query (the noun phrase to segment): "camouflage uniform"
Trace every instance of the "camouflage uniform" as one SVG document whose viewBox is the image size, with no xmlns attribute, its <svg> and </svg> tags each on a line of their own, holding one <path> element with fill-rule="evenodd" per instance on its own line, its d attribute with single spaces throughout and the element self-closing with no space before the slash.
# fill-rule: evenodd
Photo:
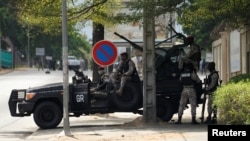
<svg viewBox="0 0 250 141">
<path fill-rule="evenodd" d="M 193 71 L 184 71 L 181 75 L 180 79 L 183 84 L 183 89 L 181 95 L 180 104 L 179 102 L 178 118 L 179 118 L 177 123 L 179 124 L 181 123 L 181 119 L 183 114 L 183 112 L 189 100 L 191 107 L 192 122 L 193 124 L 197 124 L 196 119 L 195 121 L 196 112 L 197 100 L 196 96 L 195 83 L 200 83 L 201 81 L 197 74 Z"/>
<path fill-rule="evenodd" d="M 121 75 L 121 80 L 120 87 L 117 91 L 117 94 L 121 95 L 125 86 L 125 85 L 128 80 L 135 82 L 139 82 L 140 80 L 139 76 L 136 69 L 135 64 L 131 59 L 126 60 L 128 61 L 124 61 L 120 62 L 120 63 L 117 69 L 119 75 Z"/>
<path fill-rule="evenodd" d="M 105 91 L 106 90 L 106 86 L 109 81 L 109 76 L 108 75 L 104 73 L 104 74 L 101 75 L 99 80 L 97 84 L 96 90 L 99 91 Z"/>
<path fill-rule="evenodd" d="M 213 94 L 216 89 L 218 85 L 219 76 L 218 72 L 214 70 L 214 71 L 211 72 L 208 77 L 208 87 L 205 88 L 205 90 L 207 93 L 207 97 L 208 101 L 207 106 L 208 117 L 207 118 L 206 123 L 208 123 L 212 122 L 211 119 L 212 114 L 214 114 L 213 120 L 215 121 L 217 117 L 217 108 L 212 105 L 214 95 Z"/>
<path fill-rule="evenodd" d="M 97 94 L 105 94 L 106 90 L 106 87 L 109 81 L 109 77 L 105 72 L 104 68 L 103 67 L 99 67 L 98 70 L 98 74 L 99 72 L 100 77 L 97 83 L 97 87 L 90 90 L 92 92 L 90 93 Z"/>
<path fill-rule="evenodd" d="M 178 66 L 179 69 L 182 70 L 184 66 L 184 64 L 188 64 L 189 63 L 193 64 L 193 65 L 197 73 L 199 69 L 199 65 L 201 58 L 200 47 L 198 45 L 192 44 L 190 46 L 190 50 L 184 57 L 180 58 Z"/>
</svg>

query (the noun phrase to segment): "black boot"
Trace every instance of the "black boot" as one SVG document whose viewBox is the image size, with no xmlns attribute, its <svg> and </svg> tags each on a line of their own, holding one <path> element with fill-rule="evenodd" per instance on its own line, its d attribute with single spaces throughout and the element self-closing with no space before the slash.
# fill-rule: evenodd
<svg viewBox="0 0 250 141">
<path fill-rule="evenodd" d="M 192 124 L 200 124 L 197 122 L 195 117 L 192 117 Z"/>
<path fill-rule="evenodd" d="M 211 121 L 212 124 L 217 124 L 217 119 L 218 118 L 214 117 L 213 118 Z"/>
<path fill-rule="evenodd" d="M 205 124 L 211 124 L 212 123 L 211 118 L 211 116 L 208 116 L 205 122 Z"/>
<path fill-rule="evenodd" d="M 181 124 L 181 122 L 182 116 L 179 116 L 178 119 L 177 123 L 176 121 L 175 124 Z"/>
</svg>

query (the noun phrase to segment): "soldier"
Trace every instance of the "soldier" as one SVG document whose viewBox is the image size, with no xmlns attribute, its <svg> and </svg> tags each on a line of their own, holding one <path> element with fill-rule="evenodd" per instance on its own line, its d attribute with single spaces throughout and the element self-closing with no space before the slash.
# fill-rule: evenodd
<svg viewBox="0 0 250 141">
<path fill-rule="evenodd" d="M 92 92 L 98 93 L 95 91 L 104 92 L 105 92 L 107 83 L 109 82 L 109 77 L 106 73 L 105 75 L 105 68 L 101 66 L 98 67 L 98 72 L 100 76 L 100 77 L 97 83 L 97 87 L 93 89 L 91 89 L 91 93 Z"/>
<path fill-rule="evenodd" d="M 134 82 L 139 82 L 140 80 L 139 76 L 136 69 L 135 64 L 132 60 L 128 58 L 128 53 L 125 52 L 120 54 L 121 60 L 121 61 L 118 66 L 117 71 L 120 76 L 121 76 L 121 80 L 119 89 L 116 92 L 117 94 L 121 96 L 123 92 L 123 90 L 127 81 L 130 80 Z"/>
<path fill-rule="evenodd" d="M 183 85 L 183 89 L 181 95 L 180 104 L 179 102 L 178 119 L 177 124 L 181 124 L 181 120 L 182 118 L 183 112 L 186 106 L 188 101 L 189 101 L 191 106 L 192 124 L 198 124 L 198 122 L 196 120 L 196 111 L 197 101 L 195 88 L 195 84 L 197 83 L 201 83 L 201 81 L 200 79 L 194 70 L 193 64 L 189 63 L 185 66 L 184 70 L 185 71 L 180 74 L 180 80 Z"/>
<path fill-rule="evenodd" d="M 180 71 L 181 70 L 182 70 L 184 65 L 188 63 L 192 63 L 194 67 L 196 72 L 198 72 L 199 68 L 199 64 L 201 59 L 201 54 L 200 47 L 194 43 L 194 37 L 192 36 L 188 36 L 185 41 L 185 44 L 190 45 L 190 49 L 188 53 L 187 54 L 186 53 L 184 57 L 180 58 L 178 66 Z"/>
<path fill-rule="evenodd" d="M 207 68 L 210 73 L 208 76 L 208 79 L 206 83 L 209 85 L 204 89 L 205 94 L 207 94 L 208 101 L 207 106 L 208 117 L 207 118 L 205 122 L 205 123 L 209 124 L 210 123 L 217 123 L 217 109 L 216 107 L 212 105 L 213 98 L 214 96 L 213 94 L 216 89 L 217 89 L 219 77 L 218 71 L 215 70 L 215 64 L 214 62 L 210 62 L 208 65 L 208 68 Z M 211 117 L 212 115 L 213 113 L 213 118 Z"/>
</svg>

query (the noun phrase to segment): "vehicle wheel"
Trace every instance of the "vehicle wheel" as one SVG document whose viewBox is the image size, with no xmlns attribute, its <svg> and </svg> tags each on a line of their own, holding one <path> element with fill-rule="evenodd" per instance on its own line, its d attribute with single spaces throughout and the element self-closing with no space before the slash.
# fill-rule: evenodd
<svg viewBox="0 0 250 141">
<path fill-rule="evenodd" d="M 34 111 L 34 115 L 33 117 L 35 122 L 40 128 L 44 129 L 48 129 L 57 127 L 60 122 L 61 122 L 63 115 L 62 108 L 57 104 L 53 102 L 43 102 L 39 104 L 38 104 L 35 109 Z"/>
<path fill-rule="evenodd" d="M 137 109 L 138 107 L 141 103 L 142 99 L 142 95 L 137 87 L 138 86 L 133 83 L 127 83 L 123 91 L 123 92 L 122 96 L 117 95 L 116 93 L 112 93 L 112 98 L 113 102 L 118 109 L 125 110 L 130 110 Z"/>
<path fill-rule="evenodd" d="M 169 100 L 165 99 L 158 99 L 157 102 L 157 117 L 158 117 L 162 120 L 166 122 L 170 121 L 172 118 L 174 113 L 173 112 L 173 105 Z"/>
</svg>

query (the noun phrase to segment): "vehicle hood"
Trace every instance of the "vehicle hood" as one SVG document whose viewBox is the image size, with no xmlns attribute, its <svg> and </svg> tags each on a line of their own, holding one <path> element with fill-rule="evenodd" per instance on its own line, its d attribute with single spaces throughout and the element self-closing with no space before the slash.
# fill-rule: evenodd
<svg viewBox="0 0 250 141">
<path fill-rule="evenodd" d="M 62 91 L 63 89 L 63 83 L 54 83 L 52 84 L 48 84 L 41 86 L 30 88 L 27 89 L 27 92 L 36 92 L 34 93 L 41 92 L 56 91 Z"/>
</svg>

